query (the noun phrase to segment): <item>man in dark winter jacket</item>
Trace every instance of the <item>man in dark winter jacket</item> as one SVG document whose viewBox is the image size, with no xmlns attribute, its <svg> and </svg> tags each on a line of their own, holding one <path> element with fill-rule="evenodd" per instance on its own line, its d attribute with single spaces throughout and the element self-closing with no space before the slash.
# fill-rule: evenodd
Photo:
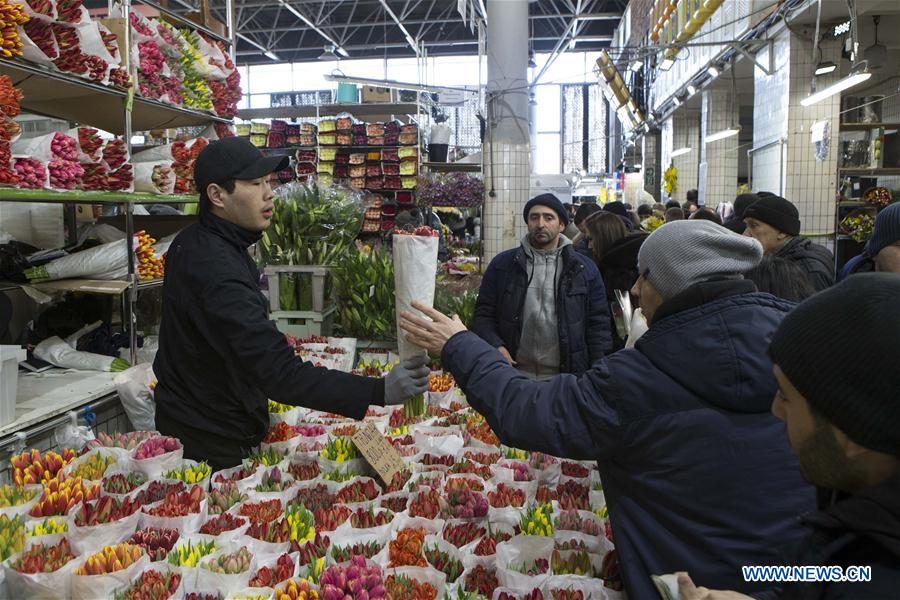
<svg viewBox="0 0 900 600">
<path fill-rule="evenodd" d="M 428 371 L 424 358 L 402 364 L 381 381 L 315 367 L 299 359 L 269 316 L 267 303 L 258 288 L 259 272 L 246 251 L 269 225 L 273 212 L 272 193 L 267 177 L 287 164 L 283 157 L 266 157 L 245 138 L 233 137 L 211 143 L 199 154 L 195 166 L 195 180 L 200 191 L 200 220 L 177 235 L 167 254 L 159 348 L 153 368 L 159 382 L 155 392 L 157 430 L 181 439 L 187 459 L 206 460 L 215 470 L 235 466 L 263 439 L 268 427 L 267 399 L 362 419 L 369 405 L 396 404 L 426 390 Z"/>
<path fill-rule="evenodd" d="M 596 364 L 580 378 L 562 374 L 546 382 L 532 382 L 506 365 L 500 354 L 461 325 L 433 310 L 424 311 L 432 322 L 406 314 L 402 325 L 412 341 L 432 351 L 442 351 L 442 361 L 504 444 L 579 460 L 596 460 L 600 471 L 627 595 L 640 600 L 658 597 L 650 576 L 684 570 L 704 573 L 700 581 L 725 583 L 746 593 L 765 590 L 766 585 L 742 581 L 741 565 L 774 563 L 778 556 L 772 540 L 794 540 L 802 534 L 796 515 L 815 507 L 814 488 L 804 483 L 780 421 L 769 411 L 776 384 L 766 352 L 772 334 L 793 305 L 759 292 L 738 274 L 759 262 L 763 251 L 758 243 L 708 221 L 680 221 L 661 226 L 645 240 L 639 251 L 640 277 L 634 288 L 650 326 L 632 349 L 621 350 Z M 671 358 L 681 356 L 703 357 L 687 365 Z"/>
<path fill-rule="evenodd" d="M 597 262 L 606 290 L 608 303 L 617 302 L 616 291 L 629 292 L 639 277 L 638 266 L 638 257 L 639 249 L 649 234 L 639 231 L 630 234 L 614 243 Z M 613 330 L 613 351 L 617 351 L 625 347 L 626 340 L 622 337 L 618 331 Z"/>
<path fill-rule="evenodd" d="M 568 221 L 568 215 L 559 200 L 551 194 L 543 194 L 529 201 L 522 212 L 529 230 L 519 247 L 499 254 L 490 263 L 484 275 L 475 308 L 473 330 L 502 354 L 507 361 L 532 378 L 547 379 L 560 372 L 581 374 L 611 350 L 612 343 L 606 295 L 602 279 L 593 261 L 575 252 L 570 241 L 562 233 Z"/>
<path fill-rule="evenodd" d="M 808 535 L 786 552 L 786 559 L 775 563 L 786 566 L 840 567 L 847 576 L 853 577 L 848 567 L 870 567 L 870 581 L 782 583 L 783 587 L 755 597 L 771 599 L 883 599 L 900 597 L 900 394 L 900 314 L 896 303 L 900 295 L 900 274 L 861 274 L 807 300 L 786 317 L 773 338 L 770 351 L 779 388 L 772 405 L 772 412 L 785 422 L 788 437 L 805 478 L 820 487 L 820 511 L 800 516 Z M 682 600 L 727 600 L 747 597 L 728 592 L 696 588 L 691 577 L 701 584 L 707 582 L 693 573 L 678 575 Z M 747 563 L 753 565 L 773 564 L 759 559 Z"/>
<path fill-rule="evenodd" d="M 767 192 L 758 192 L 759 199 L 748 207 L 744 213 L 744 220 L 747 226 L 743 235 L 755 238 L 762 244 L 766 255 L 773 255 L 795 262 L 805 271 L 810 282 L 818 292 L 834 284 L 834 257 L 828 249 L 800 235 L 801 224 L 797 208 L 787 200 Z"/>
<path fill-rule="evenodd" d="M 722 224 L 723 226 L 730 230 L 742 235 L 746 229 L 746 225 L 743 219 L 746 209 L 759 199 L 758 195 L 754 193 L 745 193 L 737 196 L 733 204 L 734 212 L 732 217 Z"/>
</svg>

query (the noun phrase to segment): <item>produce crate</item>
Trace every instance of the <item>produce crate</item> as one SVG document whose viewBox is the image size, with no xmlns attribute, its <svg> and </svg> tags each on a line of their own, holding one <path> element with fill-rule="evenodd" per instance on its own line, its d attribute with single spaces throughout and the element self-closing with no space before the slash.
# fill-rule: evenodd
<svg viewBox="0 0 900 600">
<path fill-rule="evenodd" d="M 273 311 L 269 317 L 276 322 L 276 326 L 281 332 L 295 337 L 328 336 L 332 335 L 333 327 L 333 314 L 336 308 L 332 306 L 322 313 L 311 311 Z"/>
<path fill-rule="evenodd" d="M 269 265 L 263 270 L 268 279 L 270 311 L 274 312 L 283 311 L 307 311 L 322 313 L 333 307 L 331 272 L 330 267 L 322 266 L 296 265 Z M 285 287 L 285 283 L 296 288 L 296 292 Z"/>
</svg>

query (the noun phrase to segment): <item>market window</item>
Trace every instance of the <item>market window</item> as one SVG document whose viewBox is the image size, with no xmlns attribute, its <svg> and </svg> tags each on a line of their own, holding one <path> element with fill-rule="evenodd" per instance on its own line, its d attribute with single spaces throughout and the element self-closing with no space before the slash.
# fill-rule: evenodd
<svg viewBox="0 0 900 600">
<path fill-rule="evenodd" d="M 560 108 L 560 85 L 539 85 L 536 90 L 537 114 L 537 135 L 534 164 L 536 173 L 545 174 L 560 174 L 561 161 Z"/>
</svg>

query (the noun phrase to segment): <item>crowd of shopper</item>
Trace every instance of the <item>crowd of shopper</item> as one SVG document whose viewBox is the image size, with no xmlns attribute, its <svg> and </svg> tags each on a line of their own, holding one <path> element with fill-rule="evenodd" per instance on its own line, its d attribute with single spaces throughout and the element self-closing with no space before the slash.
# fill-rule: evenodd
<svg viewBox="0 0 900 600">
<path fill-rule="evenodd" d="M 520 247 L 497 256 L 487 269 L 472 333 L 459 320 L 417 304 L 428 320 L 404 312 L 402 326 L 411 341 L 435 352 L 504 444 L 581 460 L 597 460 L 626 590 L 631 598 L 658 598 L 651 576 L 676 573 L 680 597 L 687 600 L 754 598 L 889 598 L 900 589 L 900 290 L 900 203 L 887 207 L 878 216 L 866 251 L 834 286 L 834 259 L 825 247 L 802 236 L 798 209 L 784 198 L 763 192 L 738 196 L 730 212 L 710 211 L 692 201 L 680 206 L 585 208 L 575 210 L 580 241 L 592 260 L 586 260 L 563 235 L 569 214 L 551 195 L 533 199 L 524 210 L 529 232 Z M 871 566 L 871 581 L 776 582 L 747 580 L 741 567 L 752 565 Z M 640 307 L 648 329 L 626 345 L 616 318 L 628 293 Z M 533 373 L 534 355 L 550 350 L 560 367 Z M 667 222 L 648 235 L 641 225 L 664 208 Z M 587 362 L 564 356 L 581 334 Z"/>
</svg>

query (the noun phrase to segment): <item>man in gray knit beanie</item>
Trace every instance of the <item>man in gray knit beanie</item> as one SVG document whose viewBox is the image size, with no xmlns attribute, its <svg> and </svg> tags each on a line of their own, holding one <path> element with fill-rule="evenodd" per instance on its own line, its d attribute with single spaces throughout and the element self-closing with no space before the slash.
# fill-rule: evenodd
<svg viewBox="0 0 900 600">
<path fill-rule="evenodd" d="M 638 257 L 639 278 L 631 292 L 640 298 L 642 312 L 648 323 L 652 323 L 654 316 L 663 304 L 672 300 L 696 284 L 711 281 L 741 280 L 742 273 L 756 266 L 762 258 L 763 249 L 760 243 L 754 239 L 740 235 L 710 221 L 698 220 L 685 220 L 668 223 L 653 232 L 641 246 Z"/>
<path fill-rule="evenodd" d="M 414 304 L 430 321 L 404 312 L 401 324 L 412 342 L 441 356 L 443 368 L 451 372 L 473 409 L 483 415 L 502 443 L 514 447 L 580 460 L 595 460 L 603 482 L 625 590 L 630 599 L 658 598 L 651 575 L 687 571 L 705 585 L 750 594 L 765 590 L 769 584 L 744 579 L 740 566 L 778 564 L 781 544 L 788 545 L 804 533 L 795 516 L 815 509 L 815 490 L 802 480 L 797 459 L 791 452 L 782 422 L 770 412 L 777 385 L 767 353 L 773 333 L 794 304 L 757 291 L 755 284 L 739 275 L 761 261 L 762 245 L 708 221 L 687 220 L 663 225 L 647 238 L 639 252 L 640 275 L 636 290 L 652 324 L 634 346 L 603 357 L 580 376 L 564 373 L 536 383 L 512 367 L 495 347 L 466 329 L 458 317 L 450 318 L 426 306 Z"/>
</svg>

